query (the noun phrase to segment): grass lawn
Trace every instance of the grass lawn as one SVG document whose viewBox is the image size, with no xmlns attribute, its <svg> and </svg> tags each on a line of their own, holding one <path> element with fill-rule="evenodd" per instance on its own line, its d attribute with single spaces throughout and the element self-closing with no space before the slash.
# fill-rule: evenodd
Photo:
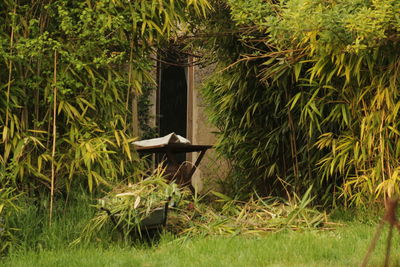
<svg viewBox="0 0 400 267">
<path fill-rule="evenodd" d="M 60 249 L 36 252 L 32 251 L 24 251 L 14 252 L 1 262 L 0 265 L 7 266 L 154 266 L 358 266 L 362 260 L 375 230 L 376 226 L 371 224 L 350 223 L 331 231 L 318 231 L 314 230 L 300 231 L 283 231 L 276 233 L 269 233 L 262 237 L 245 237 L 241 236 L 229 237 L 216 236 L 203 238 L 198 237 L 193 239 L 174 239 L 168 236 L 162 239 L 158 245 L 151 247 L 119 247 L 99 248 L 93 247 Z M 384 257 L 387 231 L 385 228 L 370 261 L 370 266 L 382 266 Z M 400 266 L 400 257 L 399 234 L 395 231 L 392 249 L 391 266 Z"/>
</svg>

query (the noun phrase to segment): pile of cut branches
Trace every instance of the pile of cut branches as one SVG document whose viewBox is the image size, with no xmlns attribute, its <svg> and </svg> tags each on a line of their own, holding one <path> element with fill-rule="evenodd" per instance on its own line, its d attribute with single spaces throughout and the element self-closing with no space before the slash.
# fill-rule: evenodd
<svg viewBox="0 0 400 267">
<path fill-rule="evenodd" d="M 158 167 L 150 176 L 135 183 L 123 184 L 117 186 L 102 198 L 98 200 L 98 203 L 94 206 L 98 211 L 86 226 L 83 231 L 80 239 L 89 239 L 94 236 L 107 227 L 111 227 L 112 232 L 116 231 L 123 234 L 125 239 L 135 232 L 141 235 L 142 222 L 157 210 L 163 208 L 171 202 L 177 201 L 180 197 L 180 192 L 175 183 L 168 183 L 163 177 L 164 169 Z"/>
<path fill-rule="evenodd" d="M 186 200 L 182 201 L 180 207 L 172 208 L 167 220 L 167 229 L 179 235 L 213 235 L 217 234 L 228 235 L 234 235 L 238 234 L 249 235 L 261 235 L 271 231 L 278 231 L 284 229 L 289 229 L 294 230 L 315 228 L 322 229 L 330 229 L 326 213 L 308 207 L 311 201 L 310 190 L 308 190 L 301 199 L 296 195 L 288 201 L 285 201 L 274 198 L 261 198 L 256 196 L 245 202 L 234 200 L 220 193 L 213 192 L 218 198 L 213 205 L 209 203 L 205 203 L 200 201 Z"/>
<path fill-rule="evenodd" d="M 261 235 L 271 231 L 278 231 L 284 229 L 294 230 L 315 228 L 322 229 L 330 229 L 326 213 L 308 207 L 313 199 L 310 195 L 311 187 L 301 199 L 295 194 L 287 201 L 275 198 L 261 198 L 256 194 L 246 202 L 235 200 L 219 192 L 212 192 L 213 195 L 206 195 L 200 198 L 192 194 L 188 188 L 178 188 L 175 183 L 169 184 L 163 177 L 163 169 L 158 168 L 151 176 L 134 184 L 122 185 L 116 187 L 104 197 L 95 206 L 98 211 L 84 229 L 80 238 L 76 242 L 83 238 L 87 240 L 98 235 L 101 230 L 108 229 L 124 235 L 124 240 L 128 240 L 137 233 L 140 237 L 143 230 L 143 221 L 158 209 L 169 205 L 169 211 L 166 226 L 166 230 L 178 236 L 234 235 L 240 234 L 245 235 Z"/>
</svg>

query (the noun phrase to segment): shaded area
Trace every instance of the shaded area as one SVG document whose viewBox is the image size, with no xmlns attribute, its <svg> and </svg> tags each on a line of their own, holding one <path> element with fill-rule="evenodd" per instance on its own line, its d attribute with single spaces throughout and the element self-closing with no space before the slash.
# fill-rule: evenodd
<svg viewBox="0 0 400 267">
<path fill-rule="evenodd" d="M 181 66 L 184 59 L 175 53 L 166 53 L 163 59 L 164 62 L 167 62 L 171 64 L 163 63 L 161 65 L 161 71 L 159 92 L 160 104 L 160 124 L 159 126 L 160 136 L 164 136 L 172 132 L 173 132 L 186 138 L 187 118 L 187 85 L 185 67 Z M 185 155 L 178 155 L 177 159 L 179 163 L 185 161 Z"/>
</svg>

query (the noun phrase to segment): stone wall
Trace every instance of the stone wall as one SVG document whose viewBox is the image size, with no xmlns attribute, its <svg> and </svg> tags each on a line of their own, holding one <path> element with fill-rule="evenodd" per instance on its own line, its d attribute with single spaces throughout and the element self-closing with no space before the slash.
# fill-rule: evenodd
<svg viewBox="0 0 400 267">
<path fill-rule="evenodd" d="M 194 66 L 192 101 L 192 118 L 191 122 L 192 132 L 192 144 L 198 144 L 211 145 L 215 144 L 216 139 L 215 132 L 218 130 L 209 123 L 204 102 L 199 91 L 204 81 L 214 70 L 213 66 L 202 68 L 198 66 Z M 225 178 L 228 174 L 229 166 L 228 162 L 218 156 L 214 149 L 210 149 L 206 153 L 199 167 L 194 174 L 192 181 L 194 187 L 199 191 L 206 191 L 211 188 L 218 186 L 218 181 Z M 193 162 L 197 159 L 198 153 L 193 153 L 191 160 Z"/>
</svg>

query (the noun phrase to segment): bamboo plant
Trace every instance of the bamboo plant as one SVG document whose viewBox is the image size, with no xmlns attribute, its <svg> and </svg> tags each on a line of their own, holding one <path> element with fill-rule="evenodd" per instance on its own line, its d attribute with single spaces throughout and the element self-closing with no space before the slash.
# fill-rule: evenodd
<svg viewBox="0 0 400 267">
<path fill-rule="evenodd" d="M 86 1 L 58 0 L 26 1 L 6 0 L 0 6 L 0 92 L 2 96 L 0 100 L 0 164 L 6 175 L 2 176 L 19 189 L 33 194 L 37 191 L 51 189 L 51 196 L 67 192 L 76 184 L 84 185 L 91 193 L 97 186 L 105 186 L 123 178 L 134 179 L 139 159 L 129 144 L 138 137 L 137 96 L 141 94 L 142 83 L 154 83 L 152 75 L 153 63 L 151 56 L 161 44 L 175 38 L 175 33 L 180 25 L 184 25 L 186 14 L 191 11 L 203 17 L 210 4 L 205 0 L 197 1 L 176 0 L 172 1 L 128 1 L 116 0 Z"/>
<path fill-rule="evenodd" d="M 220 130 L 218 149 L 234 162 L 235 170 L 231 180 L 235 192 L 251 192 L 254 187 L 261 193 L 284 195 L 288 182 L 296 192 L 304 192 L 311 183 L 322 204 L 334 204 L 338 197 L 343 197 L 345 204 L 365 204 L 395 196 L 400 193 L 398 156 L 400 151 L 398 115 L 399 103 L 399 21 L 397 17 L 400 7 L 396 0 L 358 1 L 240 1 L 227 0 L 217 2 L 219 6 L 204 24 L 204 35 L 212 37 L 202 41 L 218 61 L 216 73 L 202 91 L 208 101 L 211 120 Z"/>
</svg>

